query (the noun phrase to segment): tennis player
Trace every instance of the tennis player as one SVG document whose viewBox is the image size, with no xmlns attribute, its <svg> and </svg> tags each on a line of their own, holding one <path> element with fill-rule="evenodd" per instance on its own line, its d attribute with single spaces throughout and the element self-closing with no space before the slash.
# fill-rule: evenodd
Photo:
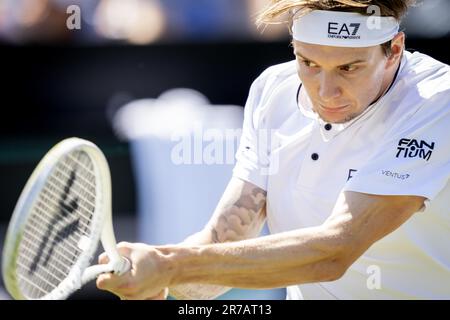
<svg viewBox="0 0 450 320">
<path fill-rule="evenodd" d="M 301 0 L 278 0 L 261 15 L 261 22 L 270 23 L 285 13 L 290 15 L 295 60 L 268 68 L 253 82 L 246 105 L 243 133 L 232 178 L 207 226 L 180 245 L 156 246 L 142 244 L 120 243 L 120 252 L 132 260 L 133 270 L 125 276 L 103 275 L 96 280 L 98 288 L 108 290 L 125 299 L 166 298 L 167 289 L 176 298 L 212 299 L 233 287 L 257 289 L 287 287 L 287 299 L 450 299 L 450 67 L 422 53 L 405 51 L 405 34 L 399 30 L 399 23 L 411 4 L 408 0 L 339 1 Z M 266 220 L 272 235 L 256 237 Z M 380 16 L 371 14 L 379 8 Z M 99 262 L 107 262 L 103 254 Z"/>
</svg>

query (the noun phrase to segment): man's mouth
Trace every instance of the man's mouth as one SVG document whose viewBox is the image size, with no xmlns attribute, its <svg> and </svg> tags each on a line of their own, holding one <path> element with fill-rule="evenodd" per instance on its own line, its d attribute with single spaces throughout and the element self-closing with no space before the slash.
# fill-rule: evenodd
<svg viewBox="0 0 450 320">
<path fill-rule="evenodd" d="M 347 110 L 349 106 L 347 103 L 347 105 L 335 106 L 325 106 L 321 104 L 319 104 L 320 108 L 326 112 L 329 113 L 339 113 L 343 112 Z"/>
</svg>

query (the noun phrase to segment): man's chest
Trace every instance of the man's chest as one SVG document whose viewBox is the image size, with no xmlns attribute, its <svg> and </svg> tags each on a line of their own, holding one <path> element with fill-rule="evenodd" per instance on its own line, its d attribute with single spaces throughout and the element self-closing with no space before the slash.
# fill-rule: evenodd
<svg viewBox="0 0 450 320">
<path fill-rule="evenodd" d="M 321 224 L 331 213 L 338 196 L 345 185 L 369 160 L 383 136 L 383 132 L 357 123 L 343 130 L 333 130 L 333 125 L 321 124 L 313 121 L 298 131 L 291 130 L 288 122 L 273 135 L 273 146 L 270 158 L 270 166 L 267 192 L 269 220 L 275 221 L 277 232 L 296 228 Z"/>
</svg>

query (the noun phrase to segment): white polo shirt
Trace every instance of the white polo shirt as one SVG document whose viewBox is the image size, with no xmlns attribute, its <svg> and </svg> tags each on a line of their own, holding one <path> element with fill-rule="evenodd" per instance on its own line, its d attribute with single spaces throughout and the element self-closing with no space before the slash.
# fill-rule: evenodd
<svg viewBox="0 0 450 320">
<path fill-rule="evenodd" d="M 386 94 L 355 119 L 343 124 L 326 124 L 310 109 L 307 99 L 297 101 L 300 84 L 294 61 L 270 67 L 259 76 L 252 85 L 246 106 L 243 132 L 233 175 L 267 190 L 267 220 L 271 234 L 302 228 L 321 225 L 331 214 L 339 194 L 344 190 L 383 195 L 416 195 L 427 197 L 425 209 L 416 214 L 394 232 L 372 245 L 347 271 L 343 277 L 336 281 L 292 286 L 287 289 L 287 299 L 403 299 L 418 298 L 429 299 L 450 298 L 450 67 L 423 54 L 405 52 L 396 79 Z"/>
</svg>

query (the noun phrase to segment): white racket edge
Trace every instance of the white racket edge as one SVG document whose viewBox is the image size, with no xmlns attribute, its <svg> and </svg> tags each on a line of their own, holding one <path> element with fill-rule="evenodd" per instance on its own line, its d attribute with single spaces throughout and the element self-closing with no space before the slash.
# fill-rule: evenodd
<svg viewBox="0 0 450 320">
<path fill-rule="evenodd" d="M 116 245 L 117 244 L 114 233 L 112 219 L 112 212 L 111 185 L 110 170 L 105 156 L 97 146 L 93 145 L 97 151 L 92 154 L 93 157 L 98 157 L 97 162 L 105 164 L 98 167 L 104 172 L 100 172 L 100 176 L 104 177 L 108 181 L 104 181 L 103 186 L 106 192 L 101 193 L 104 197 L 109 197 L 102 200 L 105 205 L 104 211 L 105 210 L 101 240 L 102 245 L 110 261 L 108 264 L 93 265 L 85 269 L 81 277 L 81 286 L 93 280 L 103 273 L 113 272 L 119 275 L 122 275 L 131 269 L 131 264 L 129 260 L 121 256 L 117 250 Z"/>
</svg>

